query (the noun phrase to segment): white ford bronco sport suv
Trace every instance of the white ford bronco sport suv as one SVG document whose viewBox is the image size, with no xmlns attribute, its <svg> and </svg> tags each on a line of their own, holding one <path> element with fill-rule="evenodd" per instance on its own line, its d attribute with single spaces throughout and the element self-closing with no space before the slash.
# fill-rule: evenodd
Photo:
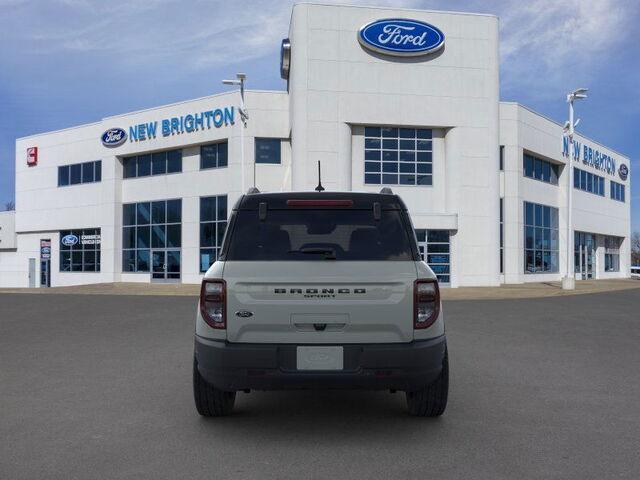
<svg viewBox="0 0 640 480">
<path fill-rule="evenodd" d="M 405 390 L 409 413 L 416 416 L 439 416 L 445 411 L 448 393 L 448 360 L 443 316 L 438 283 L 434 274 L 420 256 L 412 224 L 403 201 L 386 188 L 380 194 L 315 192 L 295 193 L 250 193 L 241 197 L 233 209 L 218 260 L 208 269 L 202 284 L 196 323 L 193 383 L 196 408 L 202 416 L 221 416 L 232 412 L 236 391 L 325 388 Z"/>
</svg>

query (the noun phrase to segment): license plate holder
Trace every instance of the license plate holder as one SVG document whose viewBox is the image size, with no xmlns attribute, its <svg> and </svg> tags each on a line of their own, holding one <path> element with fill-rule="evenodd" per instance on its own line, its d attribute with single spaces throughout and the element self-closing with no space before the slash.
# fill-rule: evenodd
<svg viewBox="0 0 640 480">
<path fill-rule="evenodd" d="M 344 366 L 344 350 L 342 346 L 297 346 L 297 369 L 309 371 L 328 371 L 343 370 Z"/>
</svg>

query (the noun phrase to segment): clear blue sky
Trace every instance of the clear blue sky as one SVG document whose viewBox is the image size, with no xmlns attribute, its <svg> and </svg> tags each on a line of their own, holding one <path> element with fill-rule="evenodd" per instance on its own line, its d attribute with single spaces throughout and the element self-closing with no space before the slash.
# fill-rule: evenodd
<svg viewBox="0 0 640 480">
<path fill-rule="evenodd" d="M 119 0 L 102 1 L 82 0 L 0 0 L 0 33 L 0 208 L 14 197 L 15 138 L 99 120 L 103 117 L 223 91 L 220 80 L 242 70 L 249 75 L 249 89 L 285 89 L 279 74 L 279 43 L 287 33 L 291 2 L 282 0 L 227 1 Z M 590 87 L 590 99 L 577 104 L 580 132 L 632 158 L 632 176 L 640 175 L 640 65 L 640 2 L 633 0 L 516 0 L 512 1 L 468 0 L 403 0 L 386 2 L 371 0 L 365 4 L 492 13 L 501 18 L 501 99 L 518 101 L 560 122 L 566 118 L 565 92 L 579 86 Z M 638 187 L 631 192 L 633 230 L 640 230 L 640 196 Z"/>
</svg>

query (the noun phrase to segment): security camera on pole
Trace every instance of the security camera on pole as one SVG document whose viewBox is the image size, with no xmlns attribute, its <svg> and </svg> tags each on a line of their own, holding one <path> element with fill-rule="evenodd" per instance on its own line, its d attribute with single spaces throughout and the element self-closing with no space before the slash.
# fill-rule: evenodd
<svg viewBox="0 0 640 480">
<path fill-rule="evenodd" d="M 566 290 L 571 290 L 575 289 L 575 281 L 573 253 L 574 247 L 574 236 L 572 230 L 572 204 L 573 182 L 573 162 L 579 152 L 575 152 L 575 145 L 573 139 L 575 128 L 581 120 L 574 121 L 574 114 L 573 101 L 587 98 L 587 88 L 579 88 L 567 95 L 567 102 L 569 105 L 569 119 L 565 126 L 565 130 L 564 134 L 568 137 L 570 147 L 569 150 L 569 157 L 567 163 L 568 172 L 567 195 L 567 240 L 566 244 L 567 248 L 566 253 L 566 275 L 562 280 L 562 288 Z"/>
<path fill-rule="evenodd" d="M 245 108 L 244 85 L 246 78 L 246 74 L 242 73 L 236 73 L 237 80 L 223 80 L 222 83 L 226 85 L 240 85 L 240 104 L 239 111 L 243 126 L 241 130 L 240 138 L 241 146 L 240 144 L 241 158 L 241 193 L 245 192 L 244 171 L 244 130 L 247 126 L 247 122 L 249 117 L 248 112 Z M 255 187 L 255 161 L 254 164 L 253 186 Z"/>
</svg>

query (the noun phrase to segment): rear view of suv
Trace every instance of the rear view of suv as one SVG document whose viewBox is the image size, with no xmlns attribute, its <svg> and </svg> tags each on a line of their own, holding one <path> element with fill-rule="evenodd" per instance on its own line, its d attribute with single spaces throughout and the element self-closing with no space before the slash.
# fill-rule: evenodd
<svg viewBox="0 0 640 480">
<path fill-rule="evenodd" d="M 392 193 L 299 193 L 249 194 L 242 196 L 233 209 L 218 260 L 211 267 L 203 280 L 196 323 L 193 377 L 196 408 L 204 416 L 224 416 L 232 411 L 237 391 L 325 388 L 400 390 L 406 392 L 409 413 L 418 416 L 439 416 L 445 411 L 448 392 L 448 357 L 439 289 L 435 275 L 421 259 L 410 218 L 402 200 Z"/>
</svg>

